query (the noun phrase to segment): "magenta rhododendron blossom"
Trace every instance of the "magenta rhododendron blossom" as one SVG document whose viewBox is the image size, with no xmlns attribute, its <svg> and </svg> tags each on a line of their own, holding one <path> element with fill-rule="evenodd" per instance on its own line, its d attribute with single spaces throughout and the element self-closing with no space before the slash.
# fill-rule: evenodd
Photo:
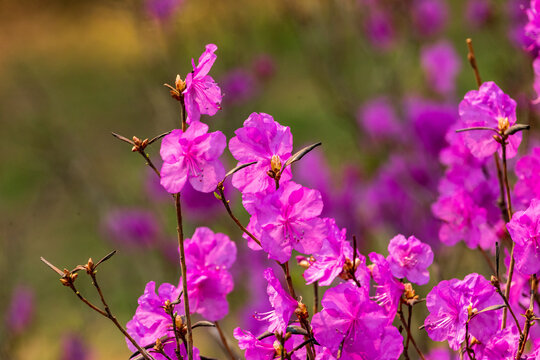
<svg viewBox="0 0 540 360">
<path fill-rule="evenodd" d="M 515 166 L 515 172 L 518 179 L 515 185 L 514 190 L 515 195 L 525 206 L 529 205 L 530 201 L 536 198 L 540 200 L 540 147 L 536 147 L 531 149 L 530 153 L 518 160 Z"/>
<path fill-rule="evenodd" d="M 303 276 L 306 280 L 306 284 L 311 284 L 318 281 L 320 286 L 329 286 L 332 282 L 343 270 L 346 259 L 352 259 L 353 250 L 346 238 L 346 229 L 340 229 L 336 224 L 334 219 L 326 218 L 324 220 L 327 227 L 327 235 L 324 239 L 321 249 L 313 255 L 316 260 L 305 271 Z"/>
<path fill-rule="evenodd" d="M 272 332 L 276 331 L 280 332 L 284 332 L 288 325 L 290 319 L 295 310 L 298 306 L 298 302 L 294 299 L 283 289 L 272 268 L 269 268 L 264 271 L 264 277 L 268 283 L 267 290 L 268 297 L 273 310 L 266 313 L 261 313 L 256 316 L 259 320 L 269 322 L 268 331 Z"/>
<path fill-rule="evenodd" d="M 395 316 L 401 297 L 405 290 L 404 285 L 395 278 L 391 271 L 389 262 L 380 254 L 373 252 L 369 254 L 369 258 L 373 264 L 370 267 L 372 277 L 376 284 L 376 294 L 373 298 L 379 305 L 383 307 L 385 312 L 389 319 L 390 323 Z"/>
<path fill-rule="evenodd" d="M 224 76 L 221 82 L 224 95 L 224 101 L 231 104 L 239 104 L 251 99 L 257 93 L 257 87 L 256 80 L 252 74 L 242 68 L 238 68 L 230 71 Z"/>
<path fill-rule="evenodd" d="M 187 123 L 199 122 L 201 114 L 211 115 L 215 115 L 220 108 L 220 104 L 222 100 L 221 90 L 212 77 L 208 75 L 217 57 L 215 53 L 217 46 L 213 44 L 207 44 L 204 52 L 199 59 L 197 66 L 192 58 L 193 71 L 187 74 L 185 81 L 186 88 L 183 92 L 187 117 L 190 121 Z"/>
<path fill-rule="evenodd" d="M 455 279 L 442 281 L 431 290 L 426 299 L 426 305 L 430 313 L 424 322 L 425 328 L 430 338 L 436 341 L 447 341 L 453 350 L 458 350 L 461 344 L 465 340 L 466 324 L 468 317 L 468 311 L 480 311 L 491 306 L 500 304 L 502 301 L 495 291 L 493 285 L 481 275 L 474 273 L 468 275 L 462 280 Z M 499 318 L 500 310 L 481 313 L 469 321 L 469 333 L 481 342 L 489 340 L 492 335 L 496 333 L 500 325 Z"/>
<path fill-rule="evenodd" d="M 226 137 L 219 131 L 208 133 L 208 126 L 197 121 L 189 126 L 185 133 L 177 128 L 163 138 L 160 151 L 163 162 L 161 170 L 161 185 L 170 193 L 179 193 L 187 180 L 195 190 L 203 192 L 210 192 L 215 190 L 218 183 L 224 178 L 225 170 L 219 158 L 226 146 Z"/>
<path fill-rule="evenodd" d="M 390 240 L 388 247 L 389 255 L 387 259 L 392 273 L 396 278 L 402 279 L 406 277 L 408 280 L 419 285 L 423 285 L 429 282 L 429 271 L 426 269 L 433 263 L 433 253 L 430 246 L 422 242 L 412 235 L 408 239 L 400 234 Z"/>
<path fill-rule="evenodd" d="M 455 50 L 451 43 L 447 41 L 441 41 L 431 45 L 423 47 L 421 51 L 421 63 L 427 79 L 427 82 L 434 90 L 443 95 L 451 95 L 455 89 L 455 80 L 461 68 L 461 63 Z"/>
<path fill-rule="evenodd" d="M 182 5 L 184 1 L 182 0 L 145 0 L 145 6 L 146 10 L 149 15 L 159 21 L 166 21 L 172 18 L 172 17 L 178 10 Z"/>
<path fill-rule="evenodd" d="M 367 13 L 367 17 L 364 24 L 365 26 L 365 32 L 371 44 L 376 48 L 384 51 L 390 49 L 395 42 L 396 35 L 391 15 L 384 10 L 375 8 L 373 8 Z"/>
<path fill-rule="evenodd" d="M 268 194 L 258 202 L 254 204 L 256 222 L 262 231 L 260 239 L 263 250 L 269 254 L 269 258 L 276 260 L 282 263 L 286 262 L 290 257 L 293 249 L 306 254 L 315 253 L 320 249 L 327 230 L 324 222 L 319 216 L 323 208 L 323 204 L 320 193 L 316 190 L 309 189 L 290 181 L 281 185 L 279 189 L 272 193 Z"/>
<path fill-rule="evenodd" d="M 504 329 L 499 331 L 484 343 L 474 345 L 473 350 L 474 348 L 475 355 L 478 360 L 502 360 L 515 359 L 519 342 L 520 334 L 517 328 L 514 324 L 510 324 Z"/>
<path fill-rule="evenodd" d="M 264 113 L 252 113 L 244 123 L 242 128 L 235 131 L 236 136 L 232 138 L 229 143 L 229 149 L 234 157 L 241 164 L 257 161 L 256 164 L 249 166 L 234 174 L 231 183 L 243 193 L 253 193 L 257 192 L 264 193 L 274 189 L 276 186 L 274 178 L 270 177 L 268 173 L 270 171 L 280 170 L 282 166 L 291 155 L 293 138 L 289 127 L 281 125 L 273 119 L 273 117 Z M 284 170 L 281 178 L 281 182 L 287 182 L 291 177 L 290 166 Z"/>
<path fill-rule="evenodd" d="M 163 336 L 174 337 L 171 324 L 171 316 L 166 313 L 163 307 L 168 299 L 172 302 L 177 300 L 181 292 L 181 287 L 178 288 L 170 284 L 165 283 L 160 286 L 156 295 L 155 282 L 151 281 L 146 285 L 144 293 L 138 299 L 138 304 L 134 317 L 126 325 L 126 329 L 129 334 L 139 345 L 144 346 L 152 344 L 159 338 Z M 176 345 L 174 342 L 165 343 L 164 350 L 167 355 L 174 358 Z M 181 303 L 174 306 L 174 311 L 180 315 L 184 315 L 183 301 Z M 152 354 L 156 360 L 167 360 L 166 357 L 160 354 Z M 137 350 L 127 338 L 126 341 L 129 349 L 133 352 Z M 200 360 L 198 349 L 194 348 L 194 359 Z M 184 347 L 180 347 L 180 352 L 183 357 L 187 356 L 186 351 Z"/>
<path fill-rule="evenodd" d="M 379 306 L 368 298 L 366 293 L 350 283 L 344 283 L 328 290 L 321 301 L 323 309 L 313 316 L 312 325 L 315 339 L 335 356 L 343 342 L 341 359 L 369 359 L 392 360 L 398 359 L 403 349 L 403 339 L 398 330 L 389 323 L 387 317 Z"/>
<path fill-rule="evenodd" d="M 540 271 L 540 199 L 534 199 L 526 211 L 519 211 L 514 214 L 511 220 L 507 225 L 508 232 L 515 244 L 514 254 L 517 268 L 520 272 L 529 275 L 534 274 Z"/>
<path fill-rule="evenodd" d="M 229 269 L 236 259 L 236 246 L 227 235 L 220 233 L 214 233 L 211 229 L 204 227 L 198 227 L 191 238 L 185 240 L 185 248 L 187 272 L 187 279 L 191 311 L 199 313 L 205 318 L 211 321 L 221 320 L 228 312 L 228 303 L 226 297 L 233 289 L 233 279 Z"/>
<path fill-rule="evenodd" d="M 469 91 L 459 105 L 459 115 L 464 128 L 479 127 L 487 127 L 497 131 L 502 130 L 516 123 L 516 102 L 501 90 L 495 83 L 490 81 L 482 84 L 478 90 Z M 463 133 L 465 143 L 470 149 L 472 154 L 480 158 L 489 156 L 501 149 L 501 145 L 493 138 L 494 132 L 489 130 L 471 130 Z M 507 154 L 508 159 L 515 156 L 522 138 L 521 131 L 508 137 Z"/>
<path fill-rule="evenodd" d="M 257 339 L 251 332 L 243 330 L 238 327 L 234 331 L 234 336 L 238 341 L 238 345 L 240 349 L 245 350 L 245 356 L 244 354 L 246 360 L 270 360 L 274 358 L 276 354 L 276 350 L 273 345 L 273 344 Z"/>
</svg>

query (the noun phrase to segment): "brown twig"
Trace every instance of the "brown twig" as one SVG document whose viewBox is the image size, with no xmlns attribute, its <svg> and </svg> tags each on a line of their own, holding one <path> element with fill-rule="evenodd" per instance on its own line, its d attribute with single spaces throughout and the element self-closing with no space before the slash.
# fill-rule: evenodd
<svg viewBox="0 0 540 360">
<path fill-rule="evenodd" d="M 506 142 L 504 138 L 501 140 L 502 150 L 503 179 L 506 193 L 506 201 L 507 211 L 509 222 L 512 218 L 513 214 L 512 207 L 510 190 L 508 176 L 507 165 L 506 146 Z M 514 253 L 515 243 L 516 242 L 512 241 L 511 256 L 507 277 L 507 281 L 505 289 L 505 297 L 509 302 L 509 297 L 512 281 L 515 263 Z M 508 309 L 506 306 L 503 310 L 503 314 L 502 318 L 501 327 L 503 330 L 506 326 L 506 322 Z"/>
<path fill-rule="evenodd" d="M 535 295 L 537 291 L 538 285 L 538 280 L 534 273 L 530 278 L 531 285 L 530 296 L 530 303 L 528 308 L 525 314 L 526 321 L 525 323 L 523 332 L 519 342 L 518 351 L 516 355 L 516 360 L 520 360 L 523 353 L 525 349 L 526 343 L 529 335 L 529 331 L 535 317 L 534 312 L 534 301 Z"/>
<path fill-rule="evenodd" d="M 191 321 L 187 283 L 187 270 L 185 258 L 184 243 L 184 238 L 182 220 L 182 215 L 180 197 L 180 193 L 174 194 L 176 212 L 177 222 L 177 232 L 178 242 L 180 250 L 180 257 L 182 280 L 182 291 L 184 302 L 184 308 L 187 325 L 187 348 L 188 360 L 193 360 L 193 338 L 191 325 Z"/>
<path fill-rule="evenodd" d="M 472 39 L 468 38 L 466 41 L 468 49 L 468 53 L 467 57 L 470 64 L 474 72 L 475 77 L 477 85 L 479 88 L 481 86 L 482 82 L 479 72 L 472 42 Z"/>
<path fill-rule="evenodd" d="M 313 314 L 317 313 L 318 311 L 319 298 L 319 294 L 318 290 L 319 286 L 318 280 L 313 283 L 314 296 L 313 305 Z"/>
<path fill-rule="evenodd" d="M 482 249 L 479 245 L 477 248 L 482 255 L 486 261 L 486 262 L 490 268 L 493 274 L 497 274 L 495 273 L 497 272 L 495 266 L 489 256 L 484 249 Z"/>
<path fill-rule="evenodd" d="M 421 360 L 426 360 L 425 357 L 422 352 L 417 345 L 415 340 L 413 336 L 412 335 L 410 328 L 410 324 L 408 324 L 403 315 L 403 313 L 401 305 L 400 306 L 397 313 L 399 318 L 403 325 L 406 330 L 408 338 L 413 345 Z"/>
<path fill-rule="evenodd" d="M 219 336 L 224 347 L 231 360 L 235 360 L 235 358 L 230 348 L 222 330 L 218 322 L 219 321 L 214 321 L 215 326 L 219 334 Z"/>
<path fill-rule="evenodd" d="M 220 196 L 220 200 L 221 200 L 225 207 L 227 212 L 231 218 L 237 225 L 242 231 L 244 233 L 248 236 L 260 246 L 262 247 L 261 242 L 250 232 L 242 225 L 238 219 L 233 213 L 229 205 L 229 200 L 226 199 L 224 192 L 224 187 L 223 182 L 220 182 L 217 187 Z"/>
</svg>

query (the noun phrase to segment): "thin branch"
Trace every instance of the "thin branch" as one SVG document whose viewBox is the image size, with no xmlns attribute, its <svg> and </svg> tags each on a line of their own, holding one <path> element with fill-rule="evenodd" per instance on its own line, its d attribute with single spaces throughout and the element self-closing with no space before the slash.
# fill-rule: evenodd
<svg viewBox="0 0 540 360">
<path fill-rule="evenodd" d="M 407 335 L 414 347 L 419 356 L 421 360 L 426 360 L 425 357 L 417 345 L 415 340 L 411 333 L 410 327 L 404 317 L 401 308 L 399 308 L 397 313 L 399 318 L 407 332 Z"/>
<path fill-rule="evenodd" d="M 224 347 L 231 360 L 235 360 L 235 358 L 230 348 L 223 332 L 217 320 L 214 323 L 217 330 L 219 334 L 219 336 Z"/>
<path fill-rule="evenodd" d="M 468 53 L 467 57 L 470 64 L 474 72 L 475 77 L 477 85 L 479 88 L 481 86 L 482 82 L 479 72 L 472 42 L 472 39 L 468 38 L 466 41 L 468 49 Z"/>
</svg>

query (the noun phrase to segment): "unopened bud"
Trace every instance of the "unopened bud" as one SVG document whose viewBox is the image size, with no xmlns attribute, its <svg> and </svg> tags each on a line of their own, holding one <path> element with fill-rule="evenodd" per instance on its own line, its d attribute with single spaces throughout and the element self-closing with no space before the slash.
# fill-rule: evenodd
<svg viewBox="0 0 540 360">
<path fill-rule="evenodd" d="M 509 127 L 510 126 L 509 121 L 507 117 L 499 117 L 498 120 L 498 128 L 501 133 L 504 133 Z"/>
<path fill-rule="evenodd" d="M 153 348 L 158 352 L 162 352 L 163 350 L 163 345 L 160 339 L 158 337 L 155 342 L 155 344 Z"/>
<path fill-rule="evenodd" d="M 500 286 L 500 282 L 498 278 L 496 276 L 492 275 L 490 280 L 492 285 L 496 287 L 497 288 L 501 287 Z"/>
<path fill-rule="evenodd" d="M 280 157 L 277 155 L 273 155 L 271 159 L 271 170 L 272 170 L 274 174 L 278 174 L 281 171 L 282 165 Z"/>
<path fill-rule="evenodd" d="M 418 295 L 416 295 L 411 283 L 406 283 L 405 285 L 404 283 L 405 292 L 404 294 L 406 299 L 409 300 L 414 300 L 418 299 Z"/>
<path fill-rule="evenodd" d="M 87 273 L 90 274 L 94 271 L 94 268 L 95 266 L 93 262 L 92 258 L 89 258 L 88 262 L 87 263 L 84 267 Z"/>
<path fill-rule="evenodd" d="M 298 302 L 298 306 L 295 310 L 295 314 L 297 317 L 307 319 L 309 316 L 306 305 L 300 301 Z"/>
<path fill-rule="evenodd" d="M 182 80 L 179 74 L 176 77 L 175 82 L 175 86 L 176 90 L 180 93 L 184 91 L 186 87 L 186 85 L 185 81 Z"/>
<path fill-rule="evenodd" d="M 182 329 L 184 325 L 183 320 L 181 316 L 177 315 L 175 318 L 175 324 L 177 328 L 178 329 Z"/>
</svg>

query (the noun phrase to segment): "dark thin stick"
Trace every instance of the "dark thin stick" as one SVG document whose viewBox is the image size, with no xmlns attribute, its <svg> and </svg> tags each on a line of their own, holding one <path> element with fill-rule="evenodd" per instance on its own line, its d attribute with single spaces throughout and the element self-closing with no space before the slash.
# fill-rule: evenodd
<svg viewBox="0 0 540 360">
<path fill-rule="evenodd" d="M 479 72 L 472 42 L 472 39 L 468 38 L 466 41 L 468 49 L 468 53 L 467 57 L 470 64 L 474 72 L 475 77 L 477 85 L 479 88 L 481 86 L 482 82 Z"/>
<path fill-rule="evenodd" d="M 160 173 L 159 171 L 153 163 L 148 155 L 144 150 L 145 149 L 139 149 L 138 152 L 142 155 L 145 160 L 147 165 L 151 167 L 153 171 L 157 174 L 158 177 L 160 177 Z"/>
<path fill-rule="evenodd" d="M 178 240 L 180 251 L 180 256 L 182 279 L 182 290 L 184 302 L 184 308 L 187 325 L 187 351 L 189 360 L 193 360 L 193 340 L 191 324 L 191 320 L 189 302 L 187 287 L 187 275 L 186 277 L 187 269 L 185 259 L 184 242 L 184 238 L 182 220 L 182 215 L 180 199 L 180 193 L 174 195 L 176 212 L 177 218 L 177 230 Z"/>
<path fill-rule="evenodd" d="M 517 318 L 509 303 L 507 298 L 506 297 L 502 292 L 500 288 L 500 286 L 495 286 L 496 292 L 500 295 L 504 302 L 506 306 L 506 308 L 508 308 L 514 320 L 519 332 L 521 333 L 521 328 L 520 326 Z"/>
<path fill-rule="evenodd" d="M 313 314 L 317 313 L 318 312 L 319 294 L 318 290 L 319 284 L 317 280 L 313 285 L 314 294 L 313 309 Z"/>
<path fill-rule="evenodd" d="M 182 132 L 185 132 L 187 128 L 187 122 L 186 124 L 187 115 L 185 107 L 185 101 L 183 96 L 181 96 L 180 101 L 181 122 L 181 126 Z"/>
<path fill-rule="evenodd" d="M 497 272 L 495 267 L 492 261 L 486 251 L 479 246 L 477 248 L 484 258 L 485 259 L 493 274 L 496 274 Z"/>
<path fill-rule="evenodd" d="M 513 215 L 511 199 L 507 167 L 506 144 L 504 140 L 501 144 L 502 146 L 502 154 L 503 174 L 503 178 L 505 187 L 506 195 L 506 202 L 508 217 L 509 220 L 511 220 Z M 509 302 L 509 297 L 512 281 L 515 263 L 514 253 L 515 243 L 516 242 L 512 241 L 511 256 L 507 277 L 507 283 L 505 289 L 505 297 Z M 506 306 L 503 310 L 503 314 L 501 326 L 503 330 L 506 326 L 506 322 L 508 309 Z"/>
<path fill-rule="evenodd" d="M 174 310 L 174 306 L 172 309 L 173 309 L 170 314 L 173 328 L 173 331 L 175 338 L 176 345 L 175 352 L 177 359 L 181 359 L 180 350 L 180 339 L 178 331 L 176 324 L 176 318 Z"/>
<path fill-rule="evenodd" d="M 217 189 L 219 193 L 220 197 L 220 199 L 224 205 L 228 214 L 241 230 L 260 246 L 262 247 L 262 246 L 259 240 L 241 224 L 237 217 L 233 214 L 231 209 L 229 205 L 229 200 L 227 200 L 225 196 L 224 191 L 223 183 L 219 183 Z"/>
<path fill-rule="evenodd" d="M 235 358 L 230 348 L 222 330 L 217 320 L 214 323 L 217 330 L 219 334 L 221 341 L 229 356 L 231 360 L 235 360 Z"/>
<path fill-rule="evenodd" d="M 458 129 L 454 132 L 459 133 L 469 131 L 484 130 L 488 130 L 493 131 L 498 134 L 499 134 L 498 130 L 494 129 L 496 128 L 484 127 L 470 127 L 468 128 Z"/>
<path fill-rule="evenodd" d="M 407 332 L 407 336 L 410 338 L 410 341 L 413 345 L 421 360 L 426 360 L 423 354 L 417 345 L 415 340 L 411 333 L 410 327 L 409 326 L 403 315 L 402 308 L 398 309 L 398 316 L 403 325 Z"/>
<path fill-rule="evenodd" d="M 538 281 L 534 273 L 530 278 L 531 285 L 530 296 L 530 304 L 525 314 L 526 320 L 523 333 L 520 339 L 518 350 L 518 352 L 515 359 L 520 360 L 521 356 L 525 350 L 526 343 L 529 335 L 529 331 L 533 321 L 534 317 L 534 300 L 538 285 Z"/>
</svg>

